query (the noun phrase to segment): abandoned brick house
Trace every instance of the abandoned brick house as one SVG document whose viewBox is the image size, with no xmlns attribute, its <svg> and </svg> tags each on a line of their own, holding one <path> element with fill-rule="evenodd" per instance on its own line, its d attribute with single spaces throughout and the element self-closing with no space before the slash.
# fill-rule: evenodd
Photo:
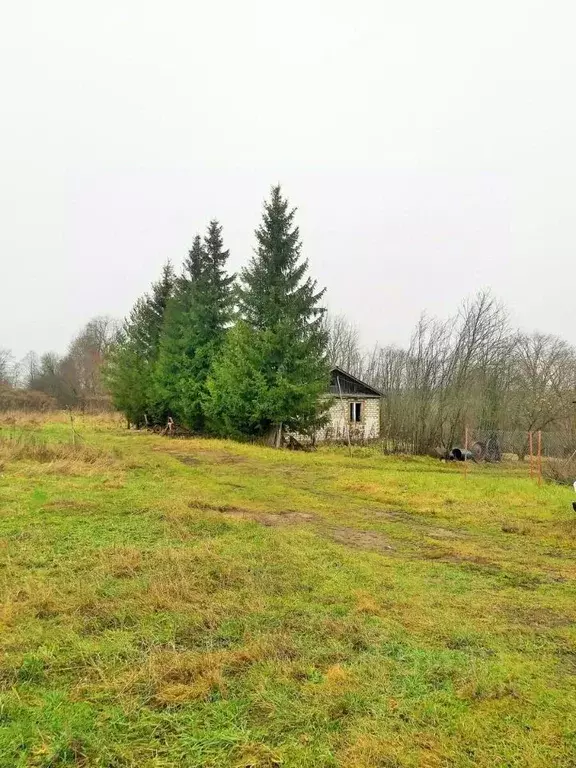
<svg viewBox="0 0 576 768">
<path fill-rule="evenodd" d="M 338 367 L 332 367 L 329 394 L 333 401 L 328 413 L 329 420 L 326 426 L 318 431 L 316 435 L 316 441 L 338 441 L 347 440 L 350 433 L 350 440 L 359 442 L 378 438 L 380 434 L 380 414 L 382 393 Z"/>
</svg>

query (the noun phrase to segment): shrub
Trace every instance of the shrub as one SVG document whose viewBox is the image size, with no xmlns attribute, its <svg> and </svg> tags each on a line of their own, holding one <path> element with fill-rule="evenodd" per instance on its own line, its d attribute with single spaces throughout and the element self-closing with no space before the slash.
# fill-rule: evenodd
<svg viewBox="0 0 576 768">
<path fill-rule="evenodd" d="M 18 461 L 24 460 L 42 463 L 50 463 L 56 461 L 69 460 L 91 465 L 109 463 L 114 458 L 100 449 L 82 443 L 76 444 L 61 442 L 48 442 L 37 432 L 20 431 L 16 432 L 11 431 L 0 432 L 0 459 L 7 461 Z"/>
<path fill-rule="evenodd" d="M 572 485 L 576 480 L 576 457 L 574 456 L 567 460 L 552 458 L 547 460 L 544 464 L 542 470 L 543 475 L 547 480 L 564 485 Z"/>
<path fill-rule="evenodd" d="M 4 386 L 0 386 L 0 412 L 13 411 L 23 411 L 44 412 L 56 409 L 56 400 L 51 396 L 42 392 L 31 390 L 15 389 Z"/>
</svg>

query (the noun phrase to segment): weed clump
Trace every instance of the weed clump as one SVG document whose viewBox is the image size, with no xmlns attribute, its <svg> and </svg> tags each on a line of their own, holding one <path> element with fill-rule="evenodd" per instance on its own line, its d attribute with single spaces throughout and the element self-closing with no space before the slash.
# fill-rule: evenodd
<svg viewBox="0 0 576 768">
<path fill-rule="evenodd" d="M 519 525 L 515 523 L 507 522 L 502 524 L 502 531 L 508 534 L 527 535 L 530 533 L 530 529 L 527 527 Z"/>
<path fill-rule="evenodd" d="M 79 468 L 90 469 L 90 468 L 103 470 L 114 465 L 117 460 L 113 453 L 107 452 L 100 448 L 75 440 L 70 442 L 56 441 L 49 441 L 39 432 L 23 430 L 17 431 L 0 431 L 0 464 L 14 462 L 30 462 L 42 465 L 50 465 L 57 464 L 58 471 L 64 474 L 71 473 L 75 465 Z"/>
<path fill-rule="evenodd" d="M 551 458 L 544 463 L 542 474 L 549 481 L 562 485 L 572 485 L 576 480 L 576 457 L 567 460 Z"/>
</svg>

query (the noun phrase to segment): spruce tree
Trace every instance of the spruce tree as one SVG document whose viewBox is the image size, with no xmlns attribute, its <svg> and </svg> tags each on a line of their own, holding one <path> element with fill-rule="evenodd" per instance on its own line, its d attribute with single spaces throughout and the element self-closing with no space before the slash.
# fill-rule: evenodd
<svg viewBox="0 0 576 768">
<path fill-rule="evenodd" d="M 224 436 L 239 437 L 262 434 L 262 422 L 267 423 L 269 385 L 261 366 L 264 355 L 261 346 L 263 335 L 254 331 L 244 320 L 239 320 L 228 333 L 221 354 L 215 359 L 207 384 L 209 396 L 206 401 L 205 409 L 216 431 Z"/>
<path fill-rule="evenodd" d="M 104 372 L 106 382 L 111 392 L 115 406 L 124 413 L 129 423 L 139 426 L 158 417 L 158 406 L 153 378 L 153 374 L 159 352 L 159 343 L 166 312 L 174 287 L 174 273 L 169 261 L 163 268 L 160 279 L 152 285 L 151 293 L 139 298 L 124 323 L 118 338 L 111 351 Z"/>
<path fill-rule="evenodd" d="M 194 349 L 190 346 L 186 331 L 193 293 L 193 285 L 199 280 L 203 267 L 204 255 L 200 236 L 196 235 L 187 257 L 184 262 L 182 274 L 177 278 L 175 292 L 167 308 L 159 344 L 159 354 L 154 373 L 155 389 L 157 400 L 164 412 L 182 422 L 182 413 L 180 384 L 186 368 L 188 358 L 193 355 Z"/>
<path fill-rule="evenodd" d="M 244 323 L 229 336 L 222 353 L 214 366 L 209 385 L 211 397 L 209 409 L 213 418 L 218 419 L 224 431 L 231 431 L 233 425 L 246 434 L 275 436 L 278 443 L 283 430 L 311 431 L 321 422 L 323 411 L 321 396 L 327 390 L 328 370 L 326 358 L 327 335 L 322 324 L 324 310 L 319 303 L 325 293 L 307 273 L 308 263 L 301 255 L 301 245 L 298 227 L 294 225 L 295 212 L 282 195 L 280 186 L 274 186 L 269 201 L 265 203 L 262 225 L 256 230 L 257 247 L 248 267 L 242 271 L 242 285 L 239 292 L 239 304 Z"/>
<path fill-rule="evenodd" d="M 204 305 L 207 323 L 203 326 L 205 340 L 215 342 L 217 347 L 221 342 L 226 330 L 232 319 L 235 299 L 234 284 L 236 276 L 227 274 L 226 265 L 229 258 L 229 250 L 224 249 L 222 234 L 222 227 L 217 220 L 212 220 L 209 224 L 204 241 L 206 271 L 204 283 L 204 294 L 197 299 L 197 306 Z"/>
<path fill-rule="evenodd" d="M 147 315 L 146 298 L 140 298 L 136 303 L 122 328 L 105 364 L 104 371 L 104 379 L 111 394 L 114 406 L 126 416 L 128 426 L 133 425 L 139 428 L 145 423 L 148 400 L 148 367 L 144 350 L 139 343 L 139 337 L 144 335 L 141 329 Z"/>
<path fill-rule="evenodd" d="M 226 328 L 232 318 L 234 277 L 227 274 L 225 268 L 229 252 L 223 248 L 222 228 L 217 221 L 212 221 L 203 242 L 198 234 L 186 259 L 175 297 L 168 311 L 161 343 L 161 351 L 156 373 L 157 389 L 160 398 L 178 422 L 196 431 L 204 431 L 206 427 L 204 408 L 206 397 L 206 381 L 214 359 L 222 345 Z"/>
<path fill-rule="evenodd" d="M 160 337 L 164 323 L 165 315 L 168 305 L 173 295 L 175 287 L 175 274 L 171 263 L 168 261 L 163 267 L 160 279 L 152 285 L 152 290 L 149 299 L 149 309 L 150 317 L 147 325 L 148 329 L 148 343 L 150 352 L 150 356 L 153 360 L 157 356 Z"/>
</svg>

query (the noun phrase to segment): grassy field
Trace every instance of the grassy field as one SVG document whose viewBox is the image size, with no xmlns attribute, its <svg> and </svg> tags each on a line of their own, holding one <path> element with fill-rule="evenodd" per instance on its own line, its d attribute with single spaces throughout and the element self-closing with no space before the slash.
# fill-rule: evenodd
<svg viewBox="0 0 576 768">
<path fill-rule="evenodd" d="M 576 767 L 576 526 L 569 489 L 532 484 L 523 465 L 499 468 L 474 466 L 465 480 L 461 468 L 426 459 L 386 458 L 366 449 L 293 453 L 221 441 L 171 439 L 126 431 L 115 420 L 79 419 L 77 447 L 70 446 L 70 426 L 64 416 L 44 421 L 32 418 L 0 419 L 0 767 L 86 766 L 156 768 L 176 766 L 407 768 L 523 766 Z"/>
</svg>

